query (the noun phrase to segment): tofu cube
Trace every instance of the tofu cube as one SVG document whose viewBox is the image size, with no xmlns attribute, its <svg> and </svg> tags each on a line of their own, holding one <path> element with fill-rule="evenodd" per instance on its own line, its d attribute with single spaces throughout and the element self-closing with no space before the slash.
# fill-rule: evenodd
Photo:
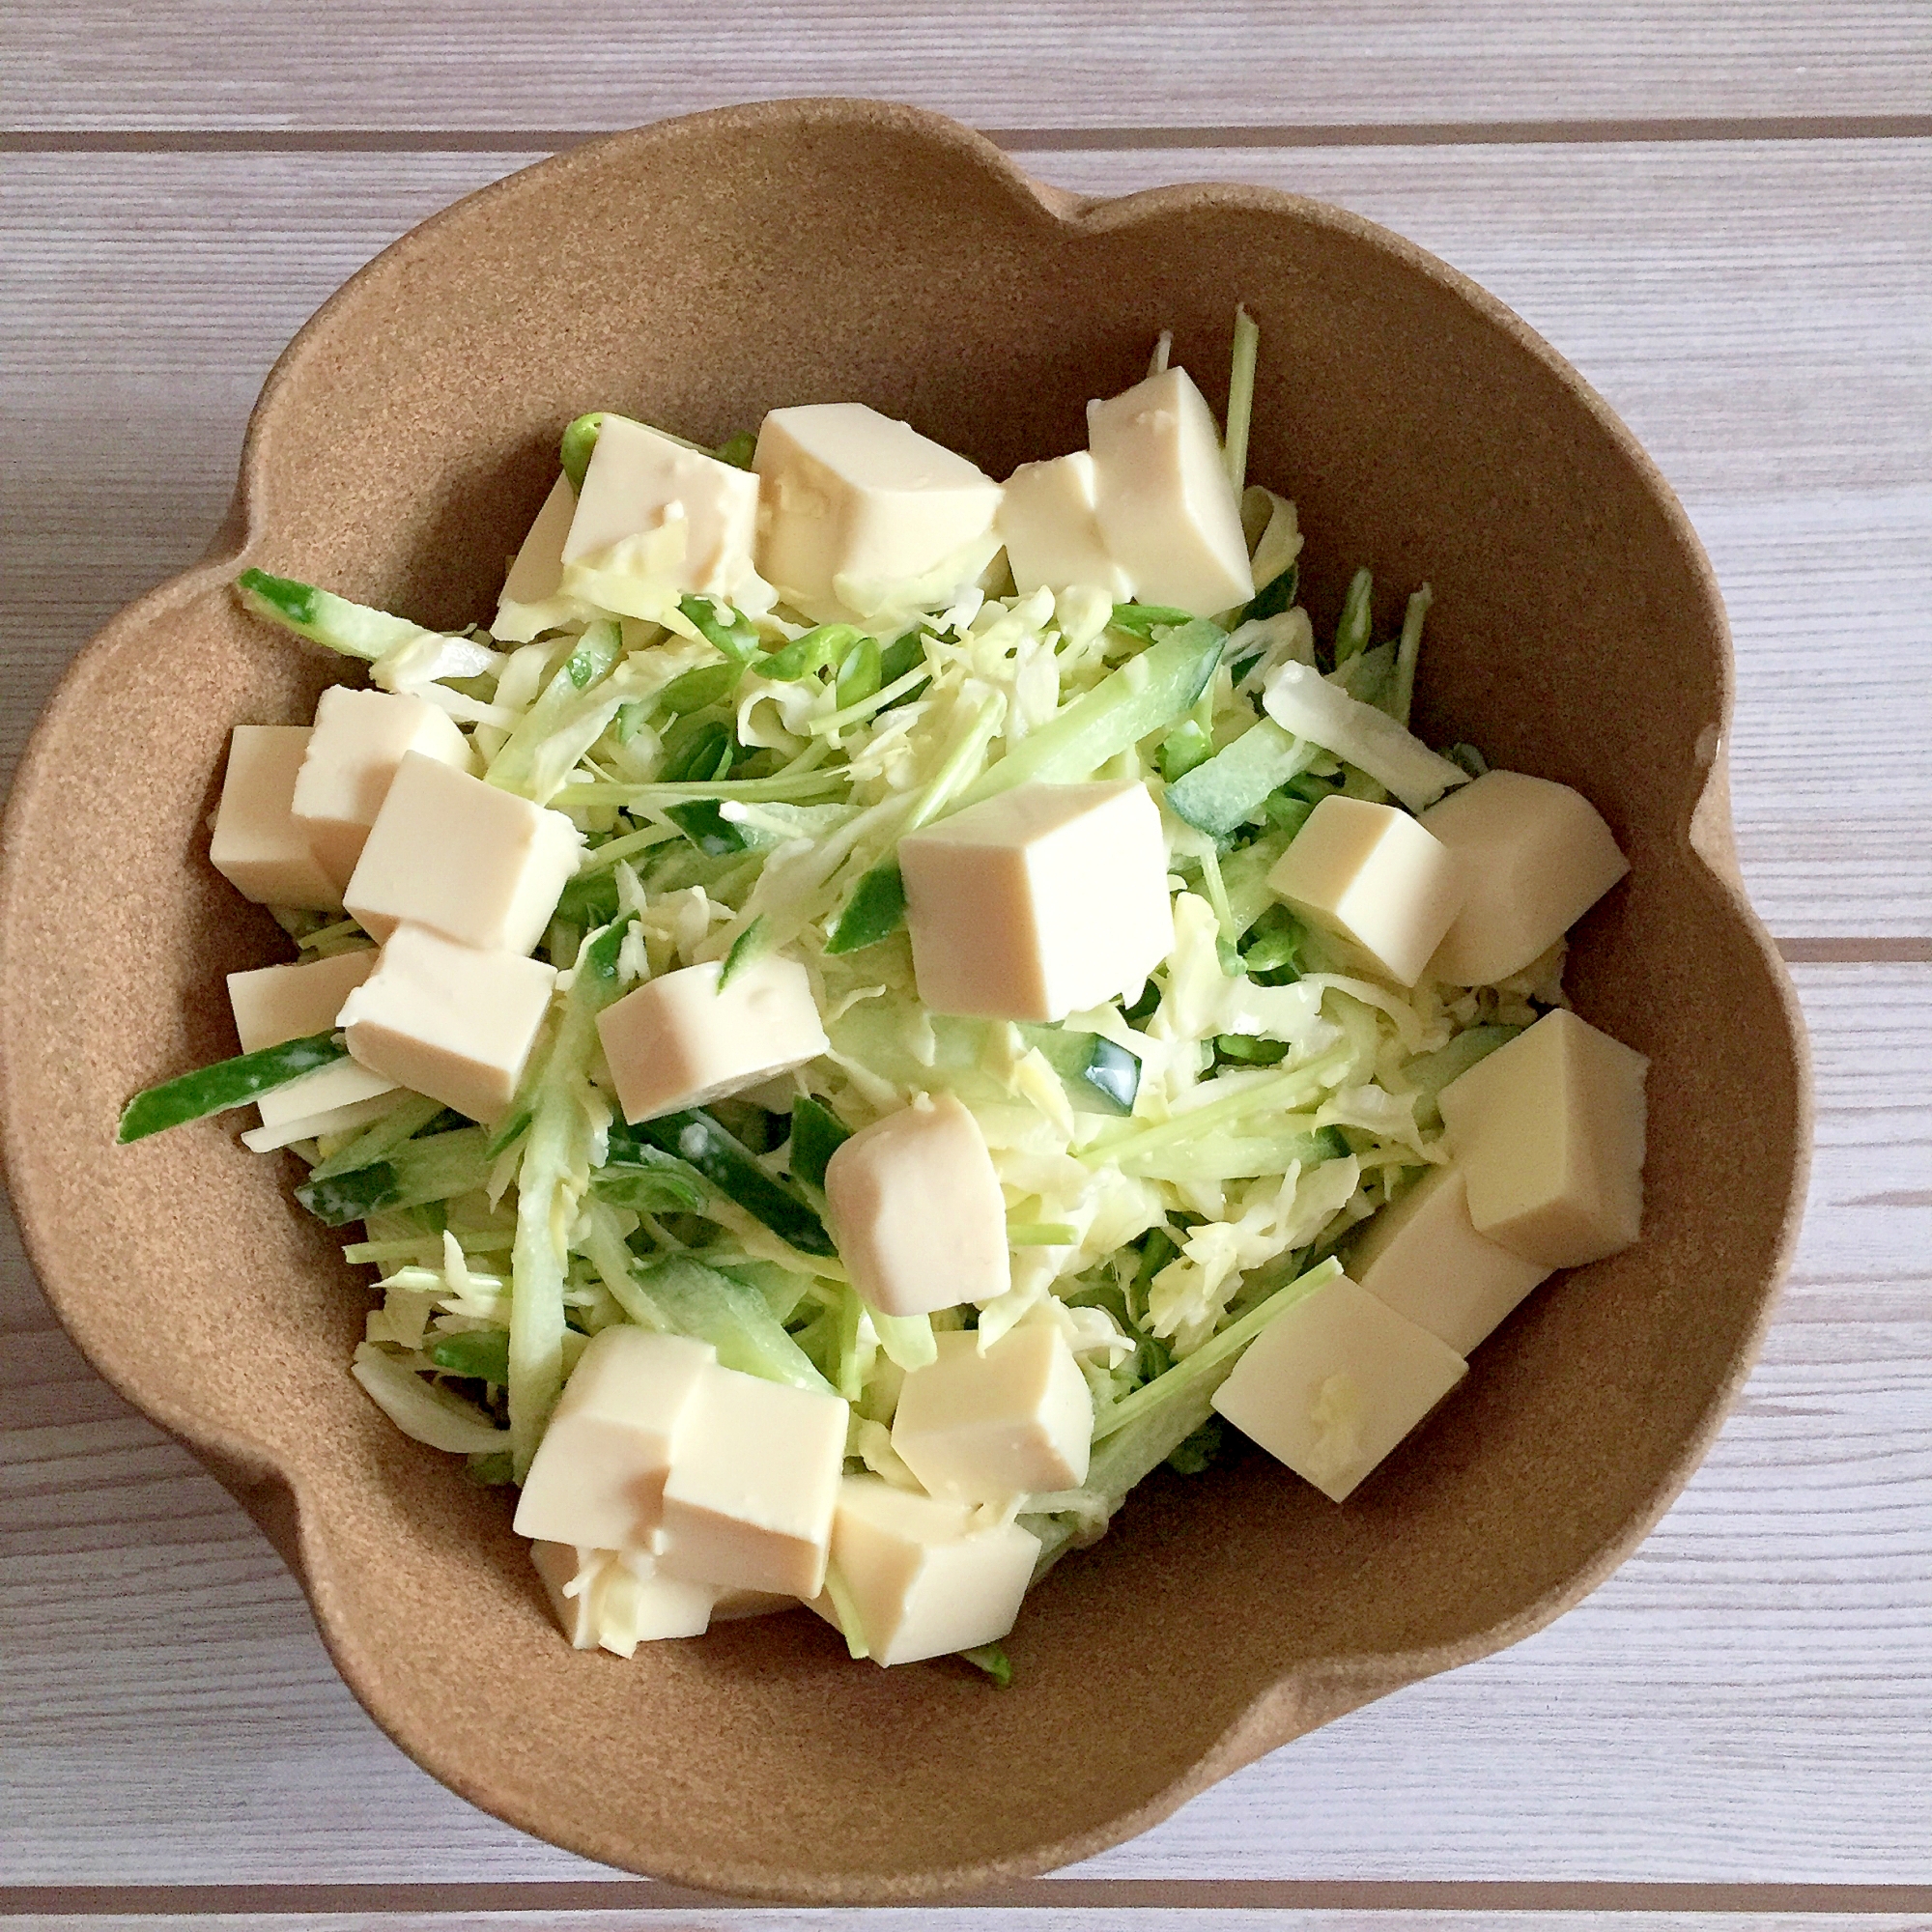
<svg viewBox="0 0 1932 1932">
<path fill-rule="evenodd" d="M 822 621 L 867 615 L 902 601 L 940 606 L 977 579 L 999 546 L 993 525 L 1001 501 L 1001 488 L 964 458 L 861 403 L 835 403 L 773 410 L 761 425 L 753 466 L 762 484 L 758 571 L 798 609 Z"/>
<path fill-rule="evenodd" d="M 649 1553 L 661 1522 L 665 1486 L 686 1424 L 716 1355 L 712 1345 L 616 1323 L 591 1337 L 565 1385 L 526 1477 L 513 1522 L 518 1535 L 554 1543 Z"/>
<path fill-rule="evenodd" d="M 235 726 L 210 850 L 211 863 L 243 896 L 256 902 L 293 909 L 340 912 L 344 906 L 341 888 L 323 866 L 292 813 L 293 795 L 311 735 L 308 726 Z"/>
<path fill-rule="evenodd" d="M 1175 944 L 1166 844 L 1157 809 L 1143 782 L 1018 785 L 904 838 L 898 848 L 920 999 L 940 1014 L 1053 1022 L 1118 996 L 1132 998 Z"/>
<path fill-rule="evenodd" d="M 892 1434 L 893 1446 L 930 1494 L 950 1500 L 972 1503 L 1004 1502 L 1014 1495 L 1077 1488 L 1085 1479 L 1090 1463 L 1093 1424 L 1092 1397 L 1070 1348 L 1058 1324 L 1027 1321 L 1017 1325 L 981 1353 L 978 1335 L 968 1330 L 939 1334 L 936 1361 L 905 1376 Z"/>
<path fill-rule="evenodd" d="M 576 513 L 577 497 L 568 476 L 559 473 L 509 567 L 491 628 L 493 637 L 500 642 L 527 642 L 558 620 L 560 613 L 548 608 L 562 593 L 563 547 Z"/>
<path fill-rule="evenodd" d="M 1012 1522 L 976 1529 L 974 1507 L 900 1491 L 868 1474 L 842 1479 L 830 1552 L 856 1608 L 872 1662 L 887 1666 L 938 1657 L 997 1640 L 1011 1632 L 1039 1552 L 1038 1541 Z M 821 1596 L 810 1606 L 830 1622 L 838 1622 L 829 1598 Z"/>
<path fill-rule="evenodd" d="M 538 1541 L 531 1546 L 531 1555 L 558 1623 L 575 1649 L 604 1648 L 625 1658 L 634 1655 L 639 1642 L 703 1634 L 710 1622 L 718 1593 L 710 1586 L 663 1576 L 649 1556 Z"/>
<path fill-rule="evenodd" d="M 440 1101 L 478 1122 L 494 1123 L 509 1108 L 550 1002 L 556 973 L 549 965 L 509 952 L 483 952 L 452 942 L 426 927 L 403 924 L 392 932 L 370 978 L 351 994 L 338 1016 L 353 1059 L 373 1073 Z"/>
<path fill-rule="evenodd" d="M 1462 899 L 1463 878 L 1443 846 L 1412 817 L 1394 807 L 1333 795 L 1321 799 L 1268 875 L 1267 885 L 1297 916 L 1350 942 L 1370 956 L 1379 970 L 1402 986 L 1414 985 L 1455 917 Z"/>
<path fill-rule="evenodd" d="M 1247 1349 L 1212 1399 L 1214 1409 L 1278 1460 L 1339 1504 L 1466 1375 L 1466 1363 L 1435 1336 L 1400 1316 L 1346 1275 L 1331 1279 L 1271 1321 Z"/>
<path fill-rule="evenodd" d="M 1549 948 L 1630 869 L 1609 829 L 1589 801 L 1572 787 L 1524 774 L 1496 770 L 1458 789 L 1422 813 L 1419 821 L 1447 850 L 1463 886 L 1461 908 L 1428 965 L 1430 976 L 1455 985 L 1491 985 L 1520 971 Z"/>
<path fill-rule="evenodd" d="M 836 1244 L 856 1289 L 868 1306 L 887 1316 L 911 1316 L 993 1298 L 1010 1289 L 1010 1262 L 1003 1191 L 985 1140 L 975 1117 L 955 1096 L 945 1094 L 904 1108 L 856 1132 L 836 1150 L 827 1165 L 824 1186 Z"/>
<path fill-rule="evenodd" d="M 1214 417 L 1191 378 L 1178 365 L 1149 378 L 1117 397 L 1088 403 L 1089 445 L 1095 466 L 1097 517 L 1109 553 L 1126 566 L 1138 599 L 1209 616 L 1249 601 L 1255 589 L 1236 490 L 1228 478 Z"/>
<path fill-rule="evenodd" d="M 674 440 L 648 426 L 609 413 L 600 425 L 559 562 L 596 564 L 610 550 L 628 540 L 682 532 L 682 542 L 654 550 L 678 592 L 731 596 L 752 573 L 760 494 L 757 476 Z"/>
<path fill-rule="evenodd" d="M 1527 1261 L 1477 1233 L 1469 1216 L 1464 1175 L 1459 1166 L 1433 1167 L 1400 1200 L 1375 1216 L 1351 1251 L 1349 1264 L 1353 1278 L 1378 1299 L 1466 1358 L 1551 1270 L 1540 1263 Z"/>
<path fill-rule="evenodd" d="M 454 720 L 430 702 L 412 696 L 337 686 L 323 693 L 292 801 L 292 812 L 330 877 L 346 888 L 404 753 L 416 752 L 465 773 L 473 771 L 473 753 Z"/>
<path fill-rule="evenodd" d="M 227 987 L 243 1053 L 334 1029 L 343 1004 L 376 968 L 379 953 L 368 948 L 307 963 L 271 967 L 228 975 Z M 393 1082 L 355 1064 L 353 1060 L 336 1063 L 262 1096 L 257 1104 L 264 1128 L 298 1125 L 306 1130 L 289 1136 L 300 1140 L 355 1123 L 337 1116 L 366 1104 L 394 1091 Z"/>
<path fill-rule="evenodd" d="M 720 991 L 721 963 L 707 962 L 667 973 L 639 986 L 597 1015 L 598 1030 L 626 1121 L 634 1122 L 711 1102 L 787 1071 L 829 1050 L 806 969 L 794 959 L 769 955 L 740 970 Z"/>
<path fill-rule="evenodd" d="M 837 1395 L 797 1388 L 713 1365 L 706 1369 L 676 1443 L 664 1492 L 660 1564 L 665 1573 L 729 1588 L 814 1598 L 822 1586 L 843 1460 L 850 1406 Z"/>
<path fill-rule="evenodd" d="M 1564 1009 L 1553 1010 L 1441 1090 L 1439 1103 L 1449 1149 L 1465 1175 L 1469 1216 L 1477 1232 L 1524 1259 L 1550 1268 L 1578 1265 L 1613 1253 L 1636 1240 L 1641 1223 L 1647 1059 Z"/>
<path fill-rule="evenodd" d="M 404 922 L 427 927 L 468 947 L 526 955 L 541 937 L 578 863 L 583 839 L 570 819 L 414 751 L 404 753 L 343 897 L 350 912 L 373 934 L 384 940 Z"/>
<path fill-rule="evenodd" d="M 555 1620 L 574 1650 L 596 1649 L 598 1641 L 593 1590 L 598 1575 L 611 1551 L 551 1541 L 536 1541 L 530 1545 L 530 1554 Z"/>
<path fill-rule="evenodd" d="M 1116 602 L 1132 597 L 1132 580 L 1109 550 L 1097 515 L 1097 473 L 1092 453 L 1078 450 L 1061 458 L 1021 466 L 1005 484 L 997 524 L 1017 590 L 1027 594 L 1043 586 L 1058 591 L 1073 586 L 1097 586 Z"/>
</svg>

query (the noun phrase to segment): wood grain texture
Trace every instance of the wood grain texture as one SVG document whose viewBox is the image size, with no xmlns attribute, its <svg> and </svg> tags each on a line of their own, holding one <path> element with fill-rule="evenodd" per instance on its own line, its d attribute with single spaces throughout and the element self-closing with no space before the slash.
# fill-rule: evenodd
<svg viewBox="0 0 1932 1932">
<path fill-rule="evenodd" d="M 1089 193 L 1120 193 L 1171 179 L 1238 179 L 1296 189 L 1355 208 L 1443 254 L 1518 309 L 1588 375 L 1646 443 L 1683 497 L 1715 561 L 1737 637 L 1739 684 L 1732 752 L 1741 853 L 1755 903 L 1780 936 L 1932 936 L 1932 864 L 1918 826 L 1932 805 L 1932 763 L 1922 752 L 1932 678 L 1932 141 L 1049 153 L 1027 157 L 1034 172 Z M 196 555 L 225 508 L 245 411 L 271 358 L 312 307 L 390 238 L 456 196 L 532 156 L 16 156 L 0 160 L 0 244 L 14 271 L 0 298 L 0 355 L 12 391 L 0 437 L 0 646 L 10 683 L 0 724 L 0 776 L 13 768 L 29 722 L 74 648 L 123 602 Z"/>
<path fill-rule="evenodd" d="M 1030 1906 L 936 1908 L 918 1911 L 702 1909 L 681 1902 L 657 1908 L 631 1906 L 525 1915 L 522 1911 L 278 1911 L 271 1920 L 255 1911 L 34 1913 L 7 1918 L 11 1932 L 206 1932 L 212 1927 L 254 1928 L 271 1924 L 275 1932 L 485 1932 L 494 1927 L 540 1924 L 545 1932 L 751 1932 L 756 1927 L 797 1932 L 1116 1932 L 1125 1922 L 1142 1932 L 1476 1932 L 1477 1927 L 1505 1922 L 1512 1932 L 1588 1932 L 1608 1922 L 1595 1907 L 1570 1911 L 1512 1910 L 1503 1921 L 1466 1911 L 1272 1907 Z M 1718 1912 L 1696 1909 L 1617 1914 L 1619 1932 L 1922 1932 L 1927 1920 L 1918 1913 Z"/>
<path fill-rule="evenodd" d="M 1823 9 L 1807 0 L 1689 0 L 1662 10 L 1644 1 L 1356 0 L 1201 7 L 1178 0 L 1109 11 L 1074 0 L 890 4 L 883 0 L 793 0 L 780 25 L 757 0 L 641 9 L 614 0 L 541 0 L 511 10 L 472 0 L 406 9 L 367 0 L 294 9 L 270 0 L 202 0 L 186 13 L 89 0 L 44 0 L 9 17 L 0 85 L 10 128 L 586 128 L 618 127 L 729 101 L 822 93 L 909 99 L 996 128 L 1327 126 L 1925 113 L 1932 18 L 1917 0 L 1856 0 Z"/>
<path fill-rule="evenodd" d="M 1820 1132 L 1809 1211 L 1796 1270 L 1763 1360 L 1709 1462 L 1645 1546 L 1599 1593 L 1524 1645 L 1361 1711 L 1252 1767 L 1144 1836 L 1076 1869 L 1079 1879 L 1656 1881 L 1914 1884 L 1932 1876 L 1932 1820 L 1922 1790 L 1932 1747 L 1932 967 L 1838 965 L 1797 970 L 1817 1056 Z M 295 1884 L 590 1880 L 601 1871 L 469 1810 L 400 1757 L 354 1704 L 327 1662 L 294 1584 L 243 1517 L 194 1463 L 94 1379 L 47 1319 L 16 1253 L 0 1269 L 7 1417 L 0 1505 L 0 1880 L 18 1885 Z"/>
</svg>

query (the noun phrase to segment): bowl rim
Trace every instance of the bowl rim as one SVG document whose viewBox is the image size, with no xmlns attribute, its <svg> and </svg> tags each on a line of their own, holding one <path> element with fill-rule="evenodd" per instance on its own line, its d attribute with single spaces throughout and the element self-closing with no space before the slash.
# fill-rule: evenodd
<svg viewBox="0 0 1932 1932">
<path fill-rule="evenodd" d="M 1408 1684 L 1497 1652 L 1539 1631 L 1598 1587 L 1648 1535 L 1701 1463 L 1759 1355 L 1799 1235 L 1809 1165 L 1813 1108 L 1807 1037 L 1789 974 L 1745 893 L 1731 829 L 1727 755 L 1735 690 L 1734 650 L 1716 577 L 1689 516 L 1652 458 L 1591 384 L 1518 314 L 1461 271 L 1381 224 L 1324 201 L 1281 189 L 1210 180 L 1152 186 L 1117 197 L 1091 196 L 1037 181 L 988 137 L 940 113 L 900 103 L 840 97 L 802 97 L 721 107 L 606 133 L 573 145 L 462 196 L 392 241 L 324 301 L 274 360 L 248 416 L 231 505 L 199 561 L 125 606 L 75 656 L 42 713 L 18 764 L 0 828 L 0 1177 L 9 1183 L 27 1254 L 55 1315 L 98 1375 L 195 1456 L 244 1506 L 296 1574 L 334 1666 L 375 1721 L 415 1763 L 476 1806 L 517 1828 L 601 1862 L 621 1861 L 622 1850 L 550 1819 L 535 1823 L 411 1729 L 407 1712 L 390 1710 L 331 1624 L 325 1579 L 317 1573 L 299 1470 L 285 1467 L 262 1445 L 144 1387 L 139 1364 L 87 1334 L 84 1261 L 43 1207 L 12 1068 L 27 1052 L 11 1026 L 25 806 L 51 777 L 52 743 L 68 715 L 89 699 L 88 682 L 124 638 L 227 580 L 270 528 L 263 469 L 280 402 L 327 335 L 336 312 L 363 283 L 397 270 L 486 205 L 553 187 L 571 172 L 612 155 L 688 139 L 832 126 L 917 137 L 968 162 L 1063 227 L 1100 233 L 1159 214 L 1204 208 L 1261 210 L 1340 232 L 1446 289 L 1551 374 L 1634 472 L 1692 570 L 1713 622 L 1721 663 L 1719 721 L 1697 742 L 1706 779 L 1689 816 L 1688 841 L 1722 894 L 1722 910 L 1759 953 L 1782 1009 L 1798 1076 L 1789 1184 L 1770 1276 L 1728 1376 L 1713 1387 L 1646 1504 L 1572 1575 L 1480 1633 L 1431 1646 L 1331 1658 L 1269 1684 L 1179 1775 L 1127 1809 L 1066 1836 L 955 1868 L 780 1879 L 771 1867 L 664 1859 L 652 1875 L 723 1896 L 787 1903 L 871 1905 L 925 1903 L 963 1895 L 1091 1857 L 1148 1830 L 1206 1788 L 1284 1743 Z"/>
</svg>

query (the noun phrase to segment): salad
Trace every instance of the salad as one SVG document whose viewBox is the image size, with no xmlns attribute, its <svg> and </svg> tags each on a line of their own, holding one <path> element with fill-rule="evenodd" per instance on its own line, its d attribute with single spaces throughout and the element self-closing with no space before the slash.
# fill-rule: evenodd
<svg viewBox="0 0 1932 1932">
<path fill-rule="evenodd" d="M 242 1054 L 134 1097 L 122 1141 L 253 1102 L 245 1146 L 300 1162 L 295 1195 L 378 1280 L 351 1374 L 398 1429 L 517 1492 L 516 1520 L 569 1640 L 614 1651 L 805 1602 L 880 1664 L 961 1654 L 1000 1680 L 1023 1595 L 1161 1465 L 1203 1479 L 1239 1432 L 1340 1503 L 1463 1378 L 1470 1353 L 1549 1272 L 1612 1253 L 1639 1232 L 1645 1061 L 1571 1012 L 1561 988 L 1568 927 L 1628 869 L 1607 825 L 1577 791 L 1410 731 L 1429 586 L 1383 638 L 1358 570 L 1332 636 L 1319 638 L 1299 596 L 1294 505 L 1245 472 L 1258 330 L 1238 313 L 1224 427 L 1161 339 L 1146 380 L 1089 408 L 1089 445 L 993 480 L 957 454 L 857 402 L 782 408 L 715 450 L 610 412 L 580 416 L 489 627 L 452 636 L 256 569 L 236 580 L 248 611 L 368 670 L 323 695 L 312 724 L 236 727 L 210 858 L 290 935 L 297 961 L 229 977 Z"/>
</svg>

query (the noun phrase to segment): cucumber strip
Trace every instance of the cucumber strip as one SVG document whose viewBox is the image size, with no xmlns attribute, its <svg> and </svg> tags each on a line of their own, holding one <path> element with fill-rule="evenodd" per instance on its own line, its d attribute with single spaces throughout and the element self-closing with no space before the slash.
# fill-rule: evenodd
<svg viewBox="0 0 1932 1932">
<path fill-rule="evenodd" d="M 752 468 L 756 446 L 756 437 L 753 433 L 741 431 L 730 436 L 712 452 L 718 460 L 740 469 L 748 469 Z"/>
<path fill-rule="evenodd" d="M 1115 605 L 1107 628 L 1150 639 L 1154 629 L 1182 627 L 1194 621 L 1191 613 L 1177 608 L 1127 603 Z"/>
<path fill-rule="evenodd" d="M 718 665 L 704 665 L 671 679 L 656 695 L 655 709 L 671 716 L 680 716 L 723 701 L 730 696 L 743 674 L 743 667 L 733 661 Z"/>
<path fill-rule="evenodd" d="M 469 1127 L 402 1144 L 389 1157 L 334 1177 L 305 1181 L 295 1189 L 296 1198 L 313 1216 L 330 1226 L 345 1225 L 381 1211 L 392 1211 L 438 1202 L 485 1186 L 488 1177 L 487 1136 L 481 1127 Z"/>
<path fill-rule="evenodd" d="M 815 674 L 845 655 L 867 638 L 867 634 L 850 625 L 825 624 L 809 631 L 754 664 L 753 669 L 771 681 L 790 681 Z"/>
<path fill-rule="evenodd" d="M 997 1689 L 1010 1688 L 1013 1676 L 1012 1666 L 1000 1642 L 993 1642 L 955 1653 L 966 1662 L 986 1675 Z"/>
<path fill-rule="evenodd" d="M 1096 1445 L 1184 1392 L 1212 1378 L 1216 1387 L 1240 1352 L 1275 1318 L 1342 1272 L 1341 1263 L 1330 1258 L 1299 1276 L 1194 1351 L 1101 1412 L 1094 1423 L 1094 1441 Z M 1089 1487 L 1098 1487 L 1090 1468 Z"/>
<path fill-rule="evenodd" d="M 829 1107 L 809 1096 L 801 1096 L 793 1105 L 789 1155 L 790 1170 L 796 1179 L 822 1190 L 829 1160 L 851 1132 Z"/>
<path fill-rule="evenodd" d="M 1347 592 L 1335 638 L 1334 662 L 1338 669 L 1366 649 L 1371 639 L 1373 576 L 1365 566 L 1354 573 Z"/>
<path fill-rule="evenodd" d="M 1415 678 L 1425 618 L 1433 601 L 1432 587 L 1426 582 L 1408 598 L 1398 647 L 1396 665 L 1388 705 L 1391 715 L 1406 727 L 1410 724 Z"/>
<path fill-rule="evenodd" d="M 1042 1246 L 1066 1246 L 1074 1244 L 1079 1238 L 1077 1230 L 1068 1223 L 1009 1223 L 1006 1231 L 1009 1247 Z"/>
<path fill-rule="evenodd" d="M 1168 631 L 1159 640 L 1127 661 L 1088 693 L 1062 708 L 1057 715 L 986 771 L 958 800 L 960 810 L 1026 782 L 1074 782 L 1087 779 L 1104 763 L 1178 719 L 1192 706 L 1207 686 L 1220 659 L 1227 634 L 1208 620 L 1194 620 Z"/>
<path fill-rule="evenodd" d="M 1260 329 L 1243 306 L 1237 305 L 1233 336 L 1229 396 L 1225 421 L 1224 460 L 1232 488 L 1238 498 L 1245 484 L 1254 381 L 1258 357 Z"/>
<path fill-rule="evenodd" d="M 713 1187 L 802 1254 L 831 1258 L 837 1252 L 818 1216 L 799 1198 L 779 1182 L 737 1139 L 701 1108 L 670 1114 L 624 1128 L 611 1127 L 611 1144 L 613 1153 L 626 1140 L 641 1141 L 689 1163 Z"/>
<path fill-rule="evenodd" d="M 706 596 L 687 595 L 680 599 L 678 610 L 699 632 L 705 639 L 724 654 L 727 659 L 741 666 L 749 664 L 760 653 L 761 645 L 755 627 L 729 603 Z"/>
<path fill-rule="evenodd" d="M 509 1336 L 505 1329 L 490 1328 L 444 1335 L 434 1341 L 427 1353 L 439 1370 L 501 1385 L 507 1383 Z"/>
<path fill-rule="evenodd" d="M 309 584 L 250 568 L 234 580 L 240 601 L 252 613 L 338 653 L 374 662 L 395 647 L 437 634 L 384 611 L 352 602 Z"/>
<path fill-rule="evenodd" d="M 592 412 L 579 416 L 566 427 L 560 441 L 560 466 L 574 493 L 581 494 L 588 465 L 606 412 Z"/>
<path fill-rule="evenodd" d="M 1254 598 L 1239 611 L 1239 623 L 1280 615 L 1294 606 L 1298 592 L 1298 560 L 1290 563 L 1286 569 L 1259 588 Z"/>
<path fill-rule="evenodd" d="M 1038 1049 L 1069 1089 L 1069 1098 L 1087 1111 L 1124 1116 L 1131 1114 L 1140 1079 L 1140 1062 L 1129 1052 L 1105 1037 L 1059 1026 L 1025 1023 L 1017 1029 L 1028 1045 Z"/>
<path fill-rule="evenodd" d="M 610 1205 L 647 1214 L 700 1211 L 708 1196 L 703 1178 L 686 1163 L 653 1147 L 626 1142 L 621 1158 L 610 1160 L 591 1174 L 591 1196 Z"/>
<path fill-rule="evenodd" d="M 764 1294 L 687 1254 L 667 1257 L 634 1272 L 635 1284 L 674 1331 L 713 1345 L 722 1366 L 814 1392 L 831 1392 L 831 1385 L 775 1316 Z"/>
<path fill-rule="evenodd" d="M 1188 718 L 1176 726 L 1162 743 L 1158 757 L 1161 776 L 1171 786 L 1213 757 L 1213 742 L 1210 734 L 1196 719 Z"/>
<path fill-rule="evenodd" d="M 835 707 L 839 713 L 863 704 L 880 690 L 882 682 L 882 651 L 877 639 L 867 636 L 863 638 L 846 655 L 839 668 L 834 689 Z"/>
<path fill-rule="evenodd" d="M 825 945 L 826 953 L 837 955 L 859 951 L 887 939 L 904 923 L 906 899 L 902 874 L 896 860 L 888 859 L 862 875 Z"/>
<path fill-rule="evenodd" d="M 442 1103 L 424 1095 L 405 1093 L 394 1107 L 328 1158 L 310 1170 L 308 1182 L 326 1180 L 384 1159 L 444 1111 Z"/>
<path fill-rule="evenodd" d="M 1216 838 L 1231 835 L 1279 786 L 1307 769 L 1321 755 L 1318 747 L 1290 733 L 1272 720 L 1264 717 L 1226 747 L 1169 784 L 1165 802 L 1182 820 Z"/>
<path fill-rule="evenodd" d="M 526 1475 L 563 1383 L 564 1294 L 568 1266 L 564 1183 L 588 1130 L 584 1109 L 588 1071 L 598 1045 L 596 1016 L 619 996 L 616 962 L 628 918 L 593 936 L 580 951 L 519 1161 L 516 1233 L 512 1250 L 512 1291 L 507 1391 L 511 1451 L 518 1479 Z"/>
<path fill-rule="evenodd" d="M 717 991 L 722 992 L 739 973 L 769 950 L 769 928 L 765 915 L 759 914 L 754 917 L 733 941 L 724 957 L 716 986 Z"/>
<path fill-rule="evenodd" d="M 245 1104 L 348 1056 L 340 1036 L 331 1031 L 287 1040 L 201 1068 L 137 1094 L 128 1104 L 118 1121 L 117 1143 L 126 1145 L 160 1131 Z"/>
</svg>

